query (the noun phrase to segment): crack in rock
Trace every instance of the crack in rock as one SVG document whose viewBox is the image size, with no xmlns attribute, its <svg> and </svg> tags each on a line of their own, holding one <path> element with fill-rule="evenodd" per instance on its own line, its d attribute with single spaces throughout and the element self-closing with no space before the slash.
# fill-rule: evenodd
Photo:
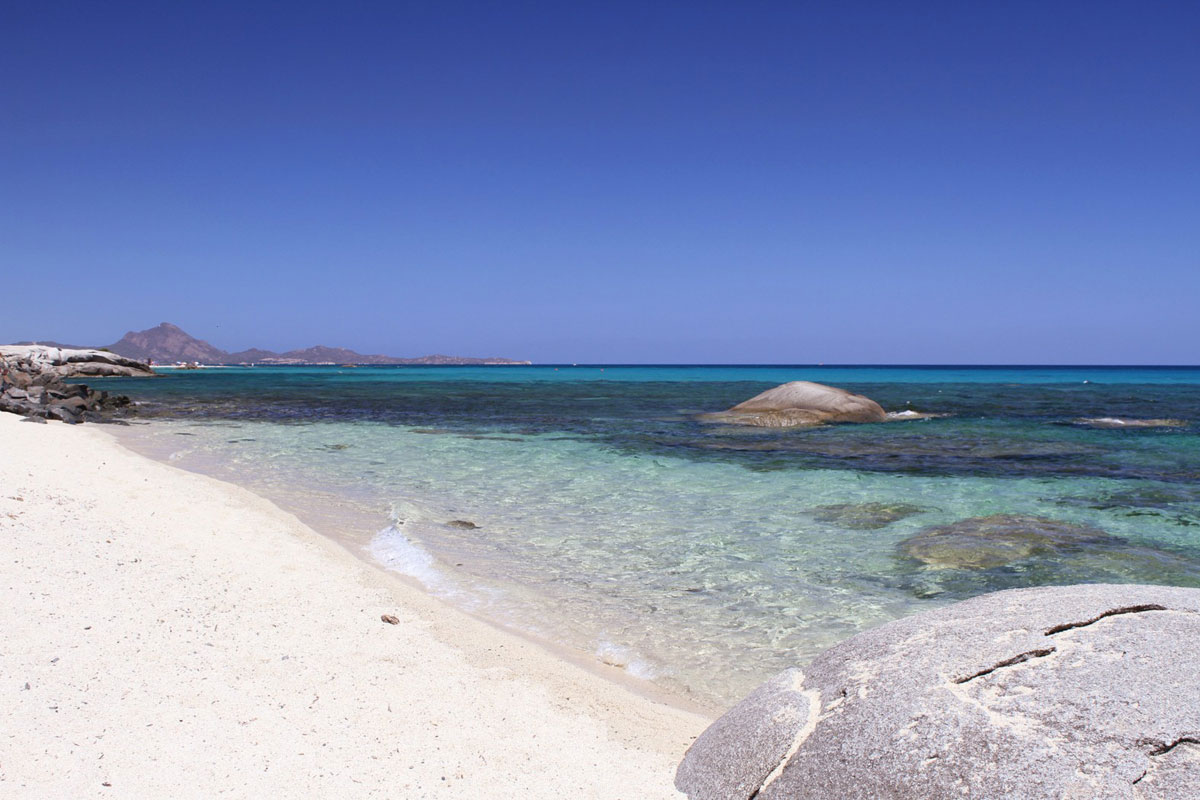
<svg viewBox="0 0 1200 800">
<path fill-rule="evenodd" d="M 796 677 L 792 690 L 809 697 L 809 712 L 804 725 L 794 736 L 789 748 L 774 768 L 765 778 L 757 789 L 749 796 L 748 800 L 756 800 L 764 790 L 780 777 L 784 770 L 803 744 L 814 731 L 822 718 L 821 711 L 821 691 L 814 689 L 804 690 L 804 675 L 801 671 Z"/>
<path fill-rule="evenodd" d="M 1056 652 L 1056 648 L 1052 646 L 1047 648 L 1031 650 L 1000 662 L 992 666 L 965 677 L 955 679 L 955 684 L 963 684 L 975 679 L 989 674 L 999 669 L 1016 665 L 1032 659 L 1044 657 Z"/>
<path fill-rule="evenodd" d="M 1178 739 L 1170 743 L 1160 743 L 1155 747 L 1149 751 L 1149 755 L 1153 757 L 1161 756 L 1171 751 L 1178 746 L 1184 744 L 1191 744 L 1200 745 L 1200 738 L 1186 736 Z"/>
<path fill-rule="evenodd" d="M 1148 756 L 1156 759 L 1169 753 L 1179 746 L 1188 744 L 1193 745 L 1200 745 L 1200 738 L 1189 736 L 1184 736 L 1169 743 L 1155 740 L 1146 743 L 1154 745 L 1148 752 Z M 1149 767 L 1142 772 L 1137 778 L 1132 781 L 1132 785 L 1137 785 L 1159 766 L 1156 761 L 1151 761 Z"/>
<path fill-rule="evenodd" d="M 1072 623 L 1066 623 L 1054 626 L 1046 630 L 1044 635 L 1049 636 L 1073 629 L 1089 626 L 1105 618 L 1118 615 L 1140 613 L 1152 611 L 1168 611 L 1167 607 L 1157 604 L 1143 604 L 1109 610 L 1095 617 L 1085 621 Z"/>
<path fill-rule="evenodd" d="M 803 675 L 794 667 L 773 678 L 717 722 L 693 745 L 676 775 L 676 785 L 693 800 L 897 798 L 960 800 L 967 795 L 981 798 L 1118 797 L 1133 800 L 1200 800 L 1200 725 L 1197 714 L 1200 638 L 1200 589 L 1162 586 L 1086 585 L 1013 590 L 988 595 L 864 632 L 817 657 Z"/>
</svg>

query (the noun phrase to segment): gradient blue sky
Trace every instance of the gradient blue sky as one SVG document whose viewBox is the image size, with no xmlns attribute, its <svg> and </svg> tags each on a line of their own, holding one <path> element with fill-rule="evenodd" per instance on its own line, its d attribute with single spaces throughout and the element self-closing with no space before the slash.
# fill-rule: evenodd
<svg viewBox="0 0 1200 800">
<path fill-rule="evenodd" d="M 5 1 L 0 14 L 0 342 L 37 337 L 100 344 L 168 319 L 226 349 L 343 345 L 368 353 L 502 355 L 544 362 L 1200 363 L 1200 3 L 452 3 L 54 3 Z"/>
</svg>

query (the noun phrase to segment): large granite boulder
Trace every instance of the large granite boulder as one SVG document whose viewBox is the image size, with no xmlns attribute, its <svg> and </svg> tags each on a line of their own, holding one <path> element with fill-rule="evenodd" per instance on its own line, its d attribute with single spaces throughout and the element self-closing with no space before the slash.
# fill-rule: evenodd
<svg viewBox="0 0 1200 800">
<path fill-rule="evenodd" d="M 27 362 L 39 374 L 53 374 L 63 378 L 72 377 L 117 377 L 122 376 L 147 377 L 155 374 L 147 363 L 124 357 L 108 351 L 92 349 L 68 349 L 43 345 L 0 345 L 0 361 L 11 362 Z"/>
<path fill-rule="evenodd" d="M 852 393 L 844 389 L 806 381 L 792 381 L 766 391 L 723 412 L 703 415 L 702 420 L 765 427 L 784 427 L 807 426 L 838 422 L 885 422 L 888 416 L 876 402 L 864 396 Z"/>
<path fill-rule="evenodd" d="M 998 592 L 899 620 L 856 636 L 826 651 L 804 670 L 790 669 L 763 685 L 706 730 L 689 749 L 677 771 L 675 784 L 693 800 L 827 800 L 960 800 L 1040 800 L 1044 798 L 1175 800 L 1200 797 L 1200 590 L 1146 585 L 1079 585 Z"/>
</svg>

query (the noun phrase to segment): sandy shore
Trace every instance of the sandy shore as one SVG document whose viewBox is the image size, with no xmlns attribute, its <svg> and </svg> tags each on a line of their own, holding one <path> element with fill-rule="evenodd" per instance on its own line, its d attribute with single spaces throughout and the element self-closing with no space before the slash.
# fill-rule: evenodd
<svg viewBox="0 0 1200 800">
<path fill-rule="evenodd" d="M 709 720 L 645 698 L 457 611 L 357 559 L 266 500 L 235 486 L 153 462 L 122 448 L 100 426 L 37 425 L 0 413 L 0 734 L 0 797 L 302 797 L 641 798 L 680 797 L 671 786 L 675 763 Z M 399 617 L 398 626 L 381 622 L 383 613 Z"/>
</svg>

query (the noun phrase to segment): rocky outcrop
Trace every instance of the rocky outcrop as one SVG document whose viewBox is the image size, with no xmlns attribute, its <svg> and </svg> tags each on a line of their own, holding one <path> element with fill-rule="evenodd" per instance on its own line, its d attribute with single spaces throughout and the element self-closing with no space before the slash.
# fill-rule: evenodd
<svg viewBox="0 0 1200 800">
<path fill-rule="evenodd" d="M 1145 585 L 1083 585 L 998 592 L 894 622 L 856 636 L 823 653 L 806 670 L 790 669 L 762 686 L 705 731 L 687 752 L 676 773 L 676 785 L 693 800 L 822 800 L 1072 798 L 1120 798 L 1158 800 L 1200 796 L 1200 674 L 1193 657 L 1200 645 L 1200 590 Z"/>
<path fill-rule="evenodd" d="M 852 423 L 885 422 L 888 416 L 875 401 L 864 396 L 852 393 L 844 389 L 807 381 L 792 381 L 766 391 L 723 412 L 701 415 L 704 421 L 765 427 L 793 427 L 845 422 Z"/>
<path fill-rule="evenodd" d="M 59 420 L 68 423 L 107 420 L 130 406 L 129 398 L 91 389 L 85 385 L 65 382 L 64 377 L 85 376 L 105 377 L 154 374 L 147 366 L 104 351 L 88 350 L 67 350 L 42 346 L 2 346 L 0 350 L 0 410 L 35 418 Z"/>
<path fill-rule="evenodd" d="M 67 349 L 44 345 L 9 345 L 0 347 L 0 360 L 13 365 L 24 364 L 23 371 L 32 371 L 41 374 L 54 374 L 61 378 L 78 377 L 116 377 L 120 376 L 147 377 L 155 374 L 147 363 L 119 355 L 110 351 L 93 349 Z"/>
</svg>

